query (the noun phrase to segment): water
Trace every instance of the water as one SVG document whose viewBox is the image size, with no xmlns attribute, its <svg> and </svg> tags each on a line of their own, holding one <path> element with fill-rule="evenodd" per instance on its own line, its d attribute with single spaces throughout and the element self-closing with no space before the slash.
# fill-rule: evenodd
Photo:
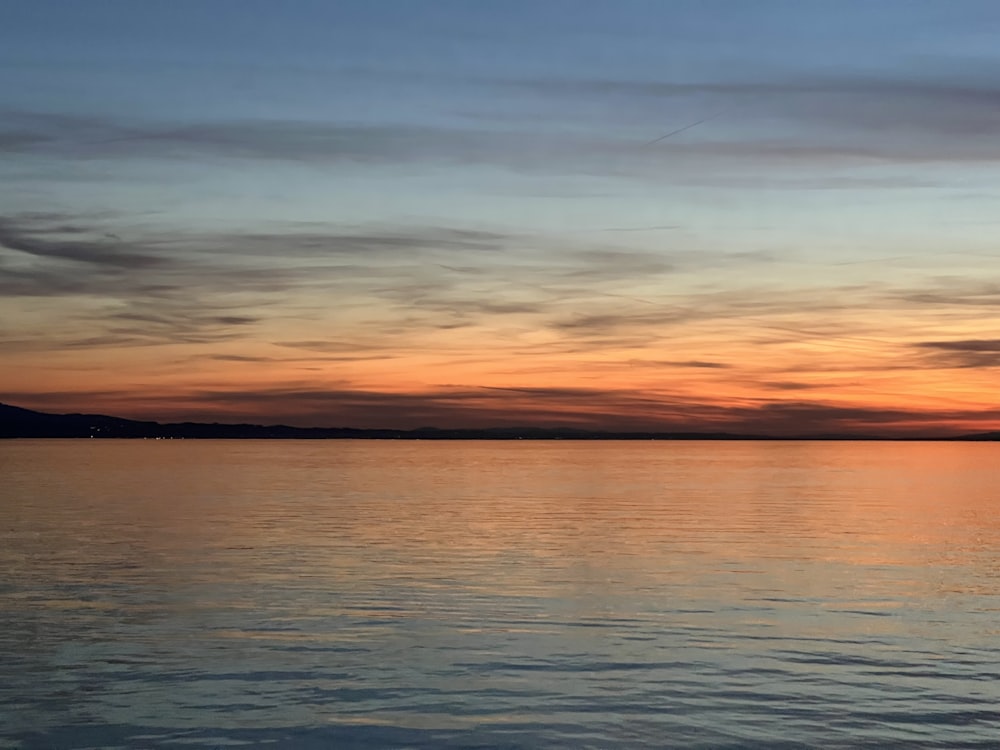
<svg viewBox="0 0 1000 750">
<path fill-rule="evenodd" d="M 617 748 L 654 746 L 704 748 L 997 748 L 1000 733 L 1000 444 L 727 442 L 3 441 L 0 449 L 0 747 Z"/>
</svg>

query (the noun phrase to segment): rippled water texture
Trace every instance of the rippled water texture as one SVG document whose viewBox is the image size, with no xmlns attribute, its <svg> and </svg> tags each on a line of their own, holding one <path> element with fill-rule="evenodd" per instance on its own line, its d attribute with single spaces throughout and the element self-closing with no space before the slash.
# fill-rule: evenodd
<svg viewBox="0 0 1000 750">
<path fill-rule="evenodd" d="M 343 748 L 746 747 L 1000 747 L 1000 444 L 731 442 L 7 441 L 0 443 L 0 748 L 231 746 Z"/>
</svg>

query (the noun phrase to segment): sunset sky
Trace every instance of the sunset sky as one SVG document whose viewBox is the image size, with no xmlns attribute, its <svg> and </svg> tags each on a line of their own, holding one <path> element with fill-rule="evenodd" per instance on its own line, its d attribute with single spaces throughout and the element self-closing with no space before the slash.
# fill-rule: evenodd
<svg viewBox="0 0 1000 750">
<path fill-rule="evenodd" d="M 1000 246 L 1000 4 L 993 0 L 593 0 L 336 0 L 9 0 L 0 5 L 0 402 L 47 411 L 84 411 L 155 420 L 241 421 L 351 427 L 571 426 L 584 428 L 947 434 L 1000 429 Z"/>
</svg>

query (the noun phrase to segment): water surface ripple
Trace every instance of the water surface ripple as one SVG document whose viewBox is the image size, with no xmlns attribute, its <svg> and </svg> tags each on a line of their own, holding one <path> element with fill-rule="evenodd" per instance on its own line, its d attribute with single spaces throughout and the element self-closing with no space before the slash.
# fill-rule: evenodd
<svg viewBox="0 0 1000 750">
<path fill-rule="evenodd" d="M 1000 444 L 800 442 L 3 441 L 0 448 L 0 748 L 281 747 L 324 748 L 812 748 L 997 748 L 1000 739 Z"/>
</svg>

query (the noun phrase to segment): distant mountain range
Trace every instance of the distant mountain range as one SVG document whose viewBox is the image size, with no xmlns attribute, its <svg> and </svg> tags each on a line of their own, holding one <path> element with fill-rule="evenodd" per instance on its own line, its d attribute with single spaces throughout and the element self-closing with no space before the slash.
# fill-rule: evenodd
<svg viewBox="0 0 1000 750">
<path fill-rule="evenodd" d="M 182 439 L 348 439 L 499 440 L 523 439 L 546 440 L 560 439 L 581 440 L 760 440 L 789 439 L 763 435 L 751 435 L 714 432 L 628 432 L 580 430 L 568 428 L 546 428 L 524 427 L 481 429 L 440 429 L 428 427 L 411 430 L 341 428 L 308 428 L 278 425 L 200 423 L 193 422 L 167 423 L 133 420 L 96 414 L 49 414 L 0 403 L 0 438 L 129 438 Z M 1000 440 L 1000 431 L 946 438 L 950 440 L 981 441 Z M 850 440 L 879 438 L 855 435 L 800 436 L 796 439 Z"/>
</svg>

